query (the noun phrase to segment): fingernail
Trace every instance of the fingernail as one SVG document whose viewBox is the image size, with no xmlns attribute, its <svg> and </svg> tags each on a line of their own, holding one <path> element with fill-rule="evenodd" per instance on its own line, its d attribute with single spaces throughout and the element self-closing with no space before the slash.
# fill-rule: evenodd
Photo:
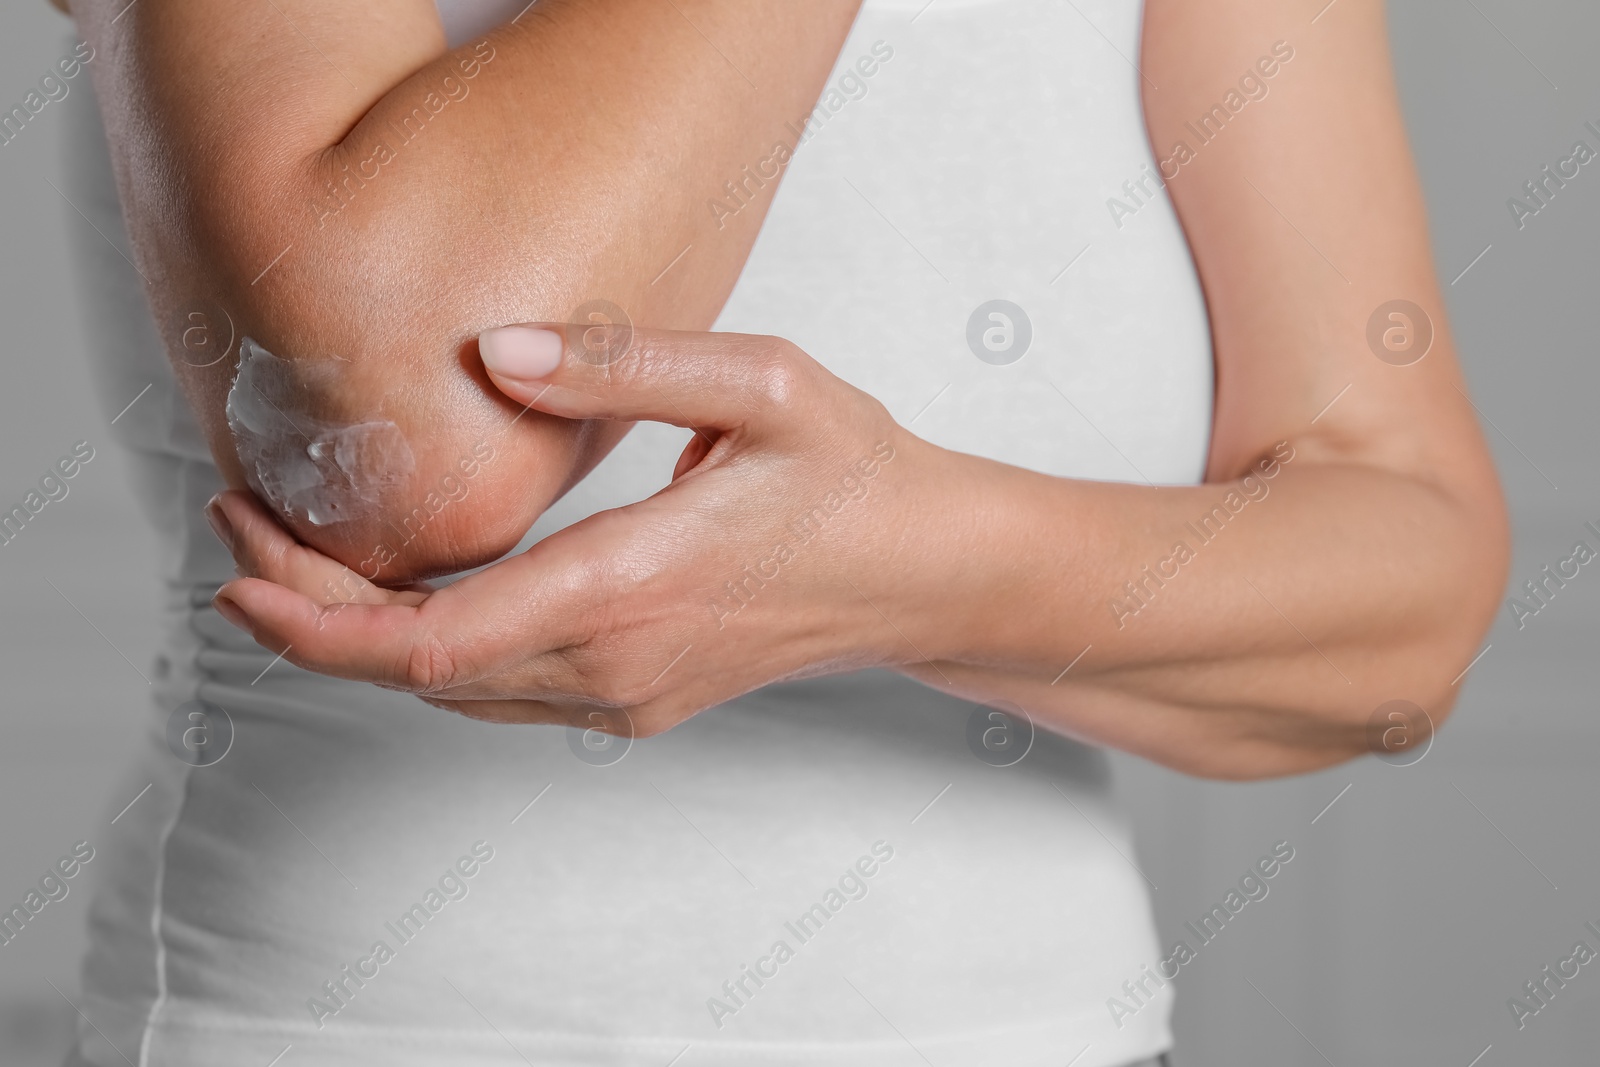
<svg viewBox="0 0 1600 1067">
<path fill-rule="evenodd" d="M 221 595 L 217 595 L 213 599 L 212 604 L 219 614 L 230 623 L 239 629 L 249 633 L 251 629 L 247 615 L 236 603 Z"/>
<path fill-rule="evenodd" d="M 215 498 L 204 509 L 205 517 L 218 538 L 231 553 L 233 549 L 233 530 L 231 524 Z"/>
<path fill-rule="evenodd" d="M 540 379 L 555 371 L 562 361 L 565 343 L 561 334 L 543 328 L 520 326 L 508 326 L 485 331 L 479 335 L 480 352 L 486 368 L 500 377 L 518 380 Z"/>
</svg>

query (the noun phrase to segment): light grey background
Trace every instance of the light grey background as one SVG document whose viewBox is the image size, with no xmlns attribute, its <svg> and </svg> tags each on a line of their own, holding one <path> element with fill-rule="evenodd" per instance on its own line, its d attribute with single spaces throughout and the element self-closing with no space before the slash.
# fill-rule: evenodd
<svg viewBox="0 0 1600 1067">
<path fill-rule="evenodd" d="M 1272 843 L 1287 839 L 1297 851 L 1264 900 L 1248 906 L 1179 978 L 1177 1066 L 1417 1064 L 1541 1067 L 1596 1062 L 1600 1046 L 1600 971 L 1590 966 L 1519 1033 L 1505 1002 L 1543 967 L 1568 954 L 1588 919 L 1600 926 L 1600 727 L 1592 694 L 1596 638 L 1600 636 L 1600 579 L 1586 570 L 1521 631 L 1504 612 L 1449 727 L 1420 765 L 1400 769 L 1369 760 L 1288 782 L 1235 785 L 1192 781 L 1132 759 L 1119 760 L 1141 837 L 1137 861 L 1151 881 L 1164 944 L 1209 908 Z M 1582 123 L 1600 120 L 1600 8 L 1570 0 L 1419 0 L 1390 7 L 1396 66 L 1432 214 L 1436 259 L 1449 296 L 1454 330 L 1514 508 L 1516 587 L 1565 554 L 1600 508 L 1591 413 L 1600 367 L 1594 359 L 1600 168 L 1589 166 L 1518 232 L 1505 201 L 1580 138 L 1600 144 Z M 0 152 L 0 500 L 8 508 L 75 441 L 88 439 L 98 456 L 0 557 L 4 710 L 0 724 L 0 901 L 16 899 L 77 839 L 98 843 L 116 831 L 109 821 L 134 796 L 120 772 L 141 720 L 157 594 L 151 537 L 135 507 L 107 423 L 131 397 L 102 397 L 88 375 L 65 249 L 70 229 L 89 225 L 58 195 L 62 110 L 88 104 L 82 80 Z M 89 885 L 83 879 L 0 953 L 0 1063 L 57 1064 L 73 1012 Z M 39 0 L 19 0 L 0 39 L 0 101 L 9 108 L 69 49 L 68 24 Z"/>
</svg>

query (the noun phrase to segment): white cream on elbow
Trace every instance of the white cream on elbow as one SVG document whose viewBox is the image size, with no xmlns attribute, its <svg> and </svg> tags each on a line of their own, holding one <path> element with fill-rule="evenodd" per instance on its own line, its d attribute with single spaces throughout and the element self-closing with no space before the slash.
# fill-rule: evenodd
<svg viewBox="0 0 1600 1067">
<path fill-rule="evenodd" d="M 369 516 L 382 504 L 385 496 L 402 487 L 414 468 L 414 456 L 396 424 L 385 419 L 348 423 L 330 421 L 312 412 L 325 407 L 317 398 L 336 394 L 347 378 L 344 363 L 338 360 L 289 360 L 278 358 L 248 337 L 242 340 L 237 373 L 227 399 L 226 413 L 245 472 L 257 494 L 287 518 L 322 526 Z"/>
</svg>

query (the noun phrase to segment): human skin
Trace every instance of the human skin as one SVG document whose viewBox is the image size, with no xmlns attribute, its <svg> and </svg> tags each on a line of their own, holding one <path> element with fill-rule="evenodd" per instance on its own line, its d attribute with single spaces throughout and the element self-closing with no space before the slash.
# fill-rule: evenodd
<svg viewBox="0 0 1600 1067">
<path fill-rule="evenodd" d="M 809 113 L 852 20 L 858 0 L 603 0 L 541 0 L 515 23 L 449 52 L 432 0 L 387 0 L 381 5 L 292 0 L 139 0 L 75 0 L 72 15 L 99 58 L 92 66 L 134 254 L 178 377 L 228 485 L 264 491 L 248 439 L 243 449 L 225 413 L 239 353 L 202 367 L 185 346 L 196 337 L 248 336 L 289 364 L 268 414 L 281 416 L 285 446 L 305 450 L 319 428 L 394 423 L 417 463 L 373 508 L 344 508 L 332 523 L 281 507 L 277 514 L 298 537 L 370 578 L 395 585 L 484 563 L 512 549 L 542 510 L 587 472 L 628 429 L 617 421 L 572 421 L 527 412 L 487 382 L 475 341 L 482 329 L 512 321 L 570 317 L 583 303 L 602 298 L 641 324 L 686 330 L 709 327 L 737 277 L 777 184 L 770 181 L 743 211 L 719 221 L 705 207 L 742 169 L 794 140 L 785 125 Z M 469 498 L 404 524 L 474 452 L 494 454 L 469 480 Z M 408 117 L 417 131 L 407 144 L 395 130 Z"/>
<path fill-rule="evenodd" d="M 1424 213 L 1389 74 L 1381 2 L 1344 0 L 1320 16 L 1289 0 L 1149 0 L 1145 15 L 1146 119 L 1159 155 L 1273 39 L 1296 41 L 1293 77 L 1169 184 L 1206 292 L 1217 364 L 1217 410 L 1205 486 L 1159 488 L 1056 478 L 941 449 L 896 426 L 881 406 L 781 339 L 639 331 L 626 355 L 604 368 L 574 358 L 568 328 L 559 366 L 520 378 L 508 362 L 491 379 L 513 403 L 582 423 L 652 419 L 697 427 L 671 486 L 642 503 L 591 517 L 498 565 L 439 590 L 387 590 L 288 535 L 247 493 L 225 493 L 212 510 L 246 577 L 223 588 L 216 605 L 265 646 L 312 670 L 407 689 L 440 706 L 492 721 L 587 724 L 598 707 L 615 731 L 655 734 L 710 706 L 780 678 L 882 666 L 979 702 L 1012 701 L 1043 726 L 1206 777 L 1252 778 L 1314 770 L 1367 751 L 1372 712 L 1392 698 L 1411 699 L 1442 724 L 1496 606 L 1506 571 L 1507 530 L 1500 490 L 1465 392 L 1429 255 Z M 1132 620 L 1117 620 L 1107 604 L 1282 444 L 1294 453 L 1273 475 L 1271 496 L 1248 510 Z M 768 554 L 783 525 L 816 503 L 881 442 L 891 449 L 863 499 L 846 507 L 731 619 L 707 610 L 717 590 Z M 1377 360 L 1364 337 L 1372 310 L 1398 296 L 1422 306 L 1436 329 L 1428 356 L 1405 368 Z"/>
</svg>

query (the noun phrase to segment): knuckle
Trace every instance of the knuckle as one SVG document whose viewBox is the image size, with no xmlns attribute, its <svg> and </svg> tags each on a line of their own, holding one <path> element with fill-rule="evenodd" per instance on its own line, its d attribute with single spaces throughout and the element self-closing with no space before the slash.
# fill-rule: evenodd
<svg viewBox="0 0 1600 1067">
<path fill-rule="evenodd" d="M 431 631 L 412 642 L 406 652 L 400 675 L 409 691 L 420 694 L 437 693 L 449 688 L 455 681 L 459 673 L 459 663 L 454 651 Z"/>
<path fill-rule="evenodd" d="M 622 709 L 630 709 L 643 699 L 645 686 L 633 676 L 635 672 L 626 668 L 628 656 L 616 654 L 616 650 L 606 651 L 592 644 L 585 647 L 581 660 L 572 662 L 580 694 L 585 701 L 594 705 L 596 710 L 613 709 L 608 713 L 620 720 Z"/>
<path fill-rule="evenodd" d="M 751 383 L 752 398 L 762 407 L 769 410 L 788 408 L 797 402 L 801 396 L 805 384 L 803 371 L 800 365 L 781 351 L 777 351 L 755 362 Z"/>
</svg>

